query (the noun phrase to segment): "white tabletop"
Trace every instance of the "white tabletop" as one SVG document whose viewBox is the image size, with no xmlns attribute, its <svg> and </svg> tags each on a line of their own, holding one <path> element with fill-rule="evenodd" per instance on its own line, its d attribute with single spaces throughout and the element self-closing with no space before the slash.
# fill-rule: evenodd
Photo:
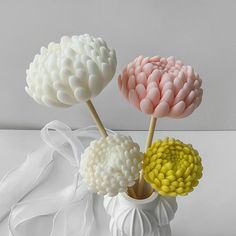
<svg viewBox="0 0 236 236">
<path fill-rule="evenodd" d="M 236 205 L 235 201 L 236 197 L 236 148 L 234 147 L 236 138 L 236 132 L 232 131 L 223 132 L 223 131 L 166 131 L 155 132 L 159 138 L 168 136 L 178 138 L 184 142 L 191 143 L 199 152 L 202 157 L 204 168 L 204 174 L 197 189 L 187 197 L 180 197 L 177 199 L 178 203 L 178 210 L 174 219 L 171 224 L 173 236 L 236 236 Z M 26 131 L 0 130 L 0 180 L 4 174 L 24 161 L 28 152 L 39 147 L 42 143 L 39 135 L 39 131 Z M 62 165 L 63 160 L 59 160 L 52 172 L 49 176 L 48 180 L 41 184 L 36 190 L 31 193 L 29 197 L 42 196 L 47 193 L 51 193 L 70 183 L 73 175 L 66 165 Z M 121 133 L 131 135 L 135 141 L 139 143 L 143 149 L 147 132 L 143 131 L 122 131 Z M 7 219 L 0 224 L 0 236 L 7 236 Z M 55 172 L 59 171 L 60 175 L 55 179 Z"/>
</svg>

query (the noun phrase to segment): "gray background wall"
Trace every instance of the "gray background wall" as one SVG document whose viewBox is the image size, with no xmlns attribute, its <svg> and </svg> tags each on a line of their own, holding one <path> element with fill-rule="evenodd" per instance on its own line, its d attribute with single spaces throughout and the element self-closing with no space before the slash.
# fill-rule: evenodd
<svg viewBox="0 0 236 236">
<path fill-rule="evenodd" d="M 137 129 L 143 130 L 147 129 L 149 120 L 147 116 L 137 111 L 127 103 L 119 93 L 116 79 L 119 72 L 126 64 L 139 54 L 150 55 L 158 54 L 164 56 L 174 55 L 186 63 L 194 66 L 195 70 L 199 72 L 203 80 L 204 92 L 204 98 L 201 106 L 190 117 L 181 120 L 161 119 L 159 123 L 159 129 L 167 130 L 171 129 L 178 130 L 225 130 L 236 129 L 236 107 L 234 103 L 236 96 L 235 90 L 236 86 L 235 70 L 236 66 L 236 32 L 235 28 L 236 16 L 236 0 L 230 0 L 174 0 L 93 0 L 23 0 L 19 1 L 1 0 L 0 5 L 0 128 L 24 129 L 40 128 L 46 123 L 54 119 L 62 120 L 74 128 L 84 126 L 92 123 L 85 106 L 81 104 L 68 109 L 51 109 L 38 105 L 24 92 L 25 80 L 25 71 L 40 47 L 51 41 L 58 41 L 62 35 L 70 35 L 87 33 L 104 38 L 110 45 L 116 49 L 118 60 L 117 74 L 114 79 L 94 101 L 96 107 L 107 127 L 114 129 Z"/>
</svg>

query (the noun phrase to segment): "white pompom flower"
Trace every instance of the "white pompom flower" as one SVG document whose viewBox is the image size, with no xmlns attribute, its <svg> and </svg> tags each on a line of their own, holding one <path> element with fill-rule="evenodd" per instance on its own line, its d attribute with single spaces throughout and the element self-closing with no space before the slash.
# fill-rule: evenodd
<svg viewBox="0 0 236 236">
<path fill-rule="evenodd" d="M 103 195 L 114 196 L 121 192 L 126 192 L 128 187 L 134 186 L 136 180 L 139 178 L 139 174 L 142 167 L 143 153 L 140 152 L 140 148 L 138 144 L 133 142 L 132 138 L 128 136 L 125 136 L 118 134 L 101 138 L 98 140 L 92 141 L 89 147 L 87 147 L 81 157 L 80 169 L 80 173 L 86 183 L 87 183 L 90 190 L 99 194 Z"/>
<path fill-rule="evenodd" d="M 37 102 L 44 105 L 55 107 L 66 107 L 71 106 L 82 101 L 86 101 L 98 95 L 109 82 L 115 74 L 117 62 L 115 51 L 108 48 L 106 42 L 101 38 L 96 38 L 87 34 L 69 37 L 67 36 L 62 37 L 60 43 L 50 42 L 47 48 L 42 47 L 39 54 L 37 54 L 26 72 L 27 76 L 26 80 L 28 85 L 25 88 L 26 92 Z"/>
</svg>

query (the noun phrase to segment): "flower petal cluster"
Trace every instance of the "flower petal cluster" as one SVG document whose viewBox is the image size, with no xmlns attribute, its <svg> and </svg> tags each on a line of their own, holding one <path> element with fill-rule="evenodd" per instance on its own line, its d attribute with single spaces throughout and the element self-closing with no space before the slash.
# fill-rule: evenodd
<svg viewBox="0 0 236 236">
<path fill-rule="evenodd" d="M 102 39 L 85 34 L 83 35 L 70 37 L 66 36 L 62 37 L 60 43 L 50 42 L 47 48 L 42 46 L 39 54 L 37 54 L 26 72 L 27 76 L 26 80 L 28 85 L 25 88 L 26 92 L 37 102 L 46 106 L 59 107 L 68 107 L 82 101 L 86 101 L 98 95 L 114 76 L 117 64 L 115 51 L 108 48 L 106 42 Z"/>
<path fill-rule="evenodd" d="M 193 188 L 197 186 L 202 175 L 202 171 L 203 169 L 200 156 L 196 150 L 189 144 L 185 144 L 179 140 L 171 138 L 167 138 L 163 140 L 157 140 L 147 151 L 144 155 L 144 161 L 143 165 L 144 177 L 147 182 L 160 194 L 164 196 L 169 196 L 186 195 L 193 190 Z"/>
<path fill-rule="evenodd" d="M 147 114 L 150 114 L 155 117 L 163 117 L 182 118 L 191 114 L 201 103 L 203 91 L 201 87 L 202 82 L 198 74 L 194 72 L 193 68 L 190 66 L 186 66 L 180 61 L 175 59 L 174 57 L 162 58 L 157 56 L 153 57 L 147 57 L 139 56 L 124 69 L 122 74 L 119 76 L 118 81 L 119 87 L 122 93 L 128 101 L 141 111 Z"/>
<path fill-rule="evenodd" d="M 138 144 L 132 141 L 131 137 L 117 134 L 115 135 L 107 136 L 106 138 L 102 138 L 98 140 L 92 141 L 89 147 L 87 147 L 81 157 L 80 169 L 80 173 L 84 180 L 92 191 L 102 195 L 114 196 L 121 192 L 126 192 L 128 187 L 133 186 L 135 182 L 139 177 L 139 173 L 142 168 L 143 155 L 140 151 Z"/>
</svg>

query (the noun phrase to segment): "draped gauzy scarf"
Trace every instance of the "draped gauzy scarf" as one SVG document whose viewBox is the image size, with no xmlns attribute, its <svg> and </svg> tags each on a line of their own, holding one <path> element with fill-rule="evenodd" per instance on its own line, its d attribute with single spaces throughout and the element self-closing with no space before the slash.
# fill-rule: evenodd
<svg viewBox="0 0 236 236">
<path fill-rule="evenodd" d="M 9 232 L 9 236 L 32 236 L 32 227 L 34 230 L 34 235 L 42 235 L 40 228 L 44 223 L 47 232 L 43 236 L 87 236 L 94 235 L 98 222 L 94 220 L 96 214 L 94 204 L 95 201 L 99 201 L 99 197 L 94 198 L 96 194 L 89 191 L 85 183 L 83 182 L 79 173 L 80 158 L 81 154 L 91 141 L 100 137 L 96 127 L 89 127 L 73 131 L 64 123 L 57 121 L 52 121 L 45 126 L 41 131 L 41 137 L 45 144 L 44 146 L 30 153 L 27 157 L 24 163 L 4 176 L 0 182 L 0 222 L 9 215 L 8 224 Z M 58 192 L 36 199 L 24 200 L 25 197 L 45 179 L 50 172 L 56 160 L 58 154 L 67 160 L 70 165 L 76 169 L 73 182 L 68 186 Z M 113 131 L 107 130 L 111 134 L 115 134 Z M 38 227 L 38 234 L 35 232 Z M 102 203 L 99 203 L 100 207 L 102 207 Z M 103 201 L 102 196 L 100 201 Z"/>
</svg>

